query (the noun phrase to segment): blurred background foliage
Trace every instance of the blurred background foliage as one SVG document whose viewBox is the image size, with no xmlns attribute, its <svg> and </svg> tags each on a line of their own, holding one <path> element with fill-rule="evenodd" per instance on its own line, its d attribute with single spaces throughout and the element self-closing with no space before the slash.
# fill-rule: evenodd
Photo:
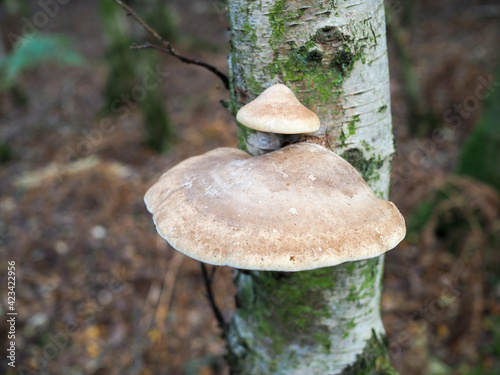
<svg viewBox="0 0 500 375">
<path fill-rule="evenodd" d="M 485 99 L 483 112 L 477 124 L 474 129 L 468 137 L 461 154 L 457 170 L 457 173 L 471 176 L 490 185 L 495 188 L 500 192 L 500 131 L 499 127 L 500 115 L 500 76 L 500 66 L 498 66 L 495 78 L 491 88 L 491 94 Z"/>
<path fill-rule="evenodd" d="M 110 0 L 51 2 L 2 0 L 0 6 L 0 265 L 5 270 L 7 260 L 15 259 L 19 271 L 17 343 L 18 363 L 26 373 L 107 374 L 225 374 L 224 346 L 205 298 L 197 262 L 177 255 L 157 234 L 142 201 L 143 194 L 162 172 L 187 157 L 221 146 L 237 146 L 236 130 L 231 116 L 220 104 L 228 95 L 214 75 L 151 50 L 130 50 L 129 46 L 149 40 L 149 36 Z M 408 238 L 395 250 L 387 253 L 382 308 L 393 364 L 404 375 L 447 374 L 498 374 L 500 366 L 500 198 L 500 81 L 499 64 L 500 6 L 492 1 L 390 1 L 386 1 L 394 131 L 397 147 L 393 164 L 391 198 L 407 218 Z M 132 1 L 128 3 L 180 51 L 226 70 L 229 45 L 225 0 L 162 1 Z M 231 269 L 220 268 L 214 281 L 217 299 L 227 319 L 233 311 Z M 131 94 L 143 86 L 143 79 L 157 69 L 164 74 L 160 83 L 143 97 Z M 1 362 L 0 373 L 13 373 Z M 6 337 L 5 327 L 0 325 L 0 337 Z M 476 93 L 487 88 L 488 98 Z M 77 327 L 68 334 L 67 325 Z M 0 314 L 7 308 L 3 299 Z"/>
<path fill-rule="evenodd" d="M 126 15 L 122 8 L 111 1 L 101 1 L 99 5 L 104 28 L 104 35 L 108 46 L 106 57 L 110 66 L 110 72 L 104 89 L 105 103 L 103 114 L 109 113 L 117 108 L 117 98 L 121 98 L 122 94 L 133 92 L 134 87 L 141 84 L 140 78 L 146 74 L 145 67 L 151 66 L 156 68 L 160 62 L 157 51 L 145 50 L 139 51 L 129 49 L 134 44 L 141 44 L 149 35 L 137 24 Z M 159 152 L 167 151 L 173 140 L 173 132 L 168 115 L 164 109 L 165 98 L 159 87 L 149 90 L 140 107 L 142 112 L 145 126 L 145 142 L 153 150 Z M 175 41 L 176 34 L 172 18 L 168 9 L 168 4 L 163 1 L 153 0 L 129 1 L 128 3 L 142 15 L 143 19 L 163 36 L 167 40 Z M 137 102 L 132 95 L 131 100 Z"/>
<path fill-rule="evenodd" d="M 12 52 L 4 56 L 0 61 L 0 90 L 6 90 L 13 86 L 17 77 L 24 71 L 34 68 L 48 61 L 54 61 L 61 64 L 74 65 L 82 64 L 83 60 L 82 56 L 72 48 L 71 41 L 63 35 L 32 35 L 28 34 L 20 37 Z"/>
</svg>

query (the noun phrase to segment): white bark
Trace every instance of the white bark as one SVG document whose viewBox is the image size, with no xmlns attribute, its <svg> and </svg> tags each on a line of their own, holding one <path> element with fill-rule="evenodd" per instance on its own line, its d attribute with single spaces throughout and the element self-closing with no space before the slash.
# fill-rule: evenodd
<svg viewBox="0 0 500 375">
<path fill-rule="evenodd" d="M 336 284 L 332 289 L 304 291 L 303 303 L 307 304 L 307 293 L 318 293 L 317 298 L 321 298 L 325 309 L 318 308 L 316 298 L 309 304 L 318 310 L 308 315 L 297 314 L 296 320 L 289 325 L 279 321 L 289 314 L 294 315 L 293 306 L 290 312 L 284 298 L 291 298 L 285 293 L 281 294 L 278 286 L 273 293 L 263 295 L 256 289 L 256 283 L 251 276 L 239 274 L 237 285 L 240 291 L 254 289 L 253 295 L 244 297 L 241 308 L 234 317 L 228 337 L 228 344 L 236 355 L 242 358 L 234 374 L 313 374 L 330 375 L 339 374 L 350 365 L 353 365 L 366 350 L 367 344 L 374 334 L 379 338 L 385 334 L 380 317 L 380 282 L 382 275 L 382 262 L 372 261 L 356 262 L 356 267 L 339 266 L 327 276 Z M 293 274 L 292 285 L 296 288 L 304 288 L 301 282 L 301 274 Z M 276 326 L 262 329 L 263 321 Z"/>
<path fill-rule="evenodd" d="M 383 0 L 312 1 L 229 0 L 229 9 L 232 37 L 232 51 L 229 58 L 232 87 L 231 109 L 235 111 L 274 83 L 286 83 L 303 103 L 318 114 L 323 127 L 314 135 L 321 137 L 325 134 L 332 149 L 356 167 L 379 197 L 387 199 L 389 183 L 391 157 L 394 151 L 391 126 L 388 65 Z M 233 374 L 349 374 L 373 349 L 370 342 L 384 334 L 379 311 L 383 257 L 373 260 L 350 263 L 328 269 L 328 274 L 301 273 L 269 276 L 254 272 L 237 274 L 236 281 L 240 306 L 231 324 L 228 338 L 229 360 Z M 243 128 L 240 132 L 242 146 L 253 154 L 260 154 L 279 147 L 288 139 L 278 135 L 250 132 Z M 307 322 L 307 308 L 296 309 L 285 301 L 290 295 L 313 309 Z M 324 288 L 324 280 L 333 282 L 331 288 Z M 316 285 L 311 281 L 317 278 L 322 280 Z M 303 290 L 305 282 L 310 290 Z"/>
</svg>

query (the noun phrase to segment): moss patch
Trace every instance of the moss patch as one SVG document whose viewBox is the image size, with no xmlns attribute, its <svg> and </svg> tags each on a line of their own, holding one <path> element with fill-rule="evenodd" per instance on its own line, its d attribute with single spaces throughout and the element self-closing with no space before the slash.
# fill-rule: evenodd
<svg viewBox="0 0 500 375">
<path fill-rule="evenodd" d="M 351 149 L 344 152 L 341 156 L 357 169 L 367 183 L 378 181 L 380 177 L 378 170 L 383 166 L 384 160 L 380 158 L 380 156 L 377 157 L 373 156 L 368 159 L 364 157 L 363 152 L 358 149 Z"/>
<path fill-rule="evenodd" d="M 325 294 L 338 287 L 351 277 L 361 280 L 361 284 L 352 285 L 351 292 L 347 300 L 355 304 L 363 303 L 364 298 L 370 299 L 372 295 L 377 293 L 377 275 L 381 276 L 378 257 L 370 260 L 346 263 L 340 266 L 334 271 L 330 268 L 326 268 L 295 273 L 240 271 L 236 279 L 238 290 L 237 302 L 238 306 L 238 317 L 244 321 L 245 325 L 239 325 L 244 330 L 228 337 L 235 339 L 228 347 L 229 353 L 227 357 L 235 374 L 240 373 L 254 373 L 249 370 L 259 368 L 256 373 L 268 374 L 277 373 L 275 359 L 280 358 L 281 365 L 291 369 L 299 365 L 302 358 L 297 351 L 292 350 L 291 345 L 295 345 L 318 352 L 329 353 L 336 344 L 333 340 L 347 338 L 357 326 L 356 318 L 347 316 L 339 320 L 338 326 L 333 330 L 342 329 L 338 334 L 333 332 L 323 324 L 324 320 L 332 317 L 332 306 L 326 304 Z M 358 359 L 357 367 L 352 368 L 358 370 L 372 364 L 370 355 L 374 353 L 365 351 Z M 375 354 L 377 370 L 384 368 L 383 356 Z M 329 364 L 324 362 L 325 370 L 329 368 Z M 287 352 L 286 359 L 280 357 Z"/>
<path fill-rule="evenodd" d="M 349 135 L 350 136 L 356 134 L 356 132 L 357 128 L 356 123 L 360 121 L 360 116 L 358 115 L 354 115 L 352 121 L 348 122 L 347 129 L 347 135 L 343 128 L 341 129 L 339 137 L 339 141 L 342 148 L 346 146 L 346 141 Z"/>
<path fill-rule="evenodd" d="M 330 313 L 323 295 L 324 291 L 335 287 L 331 269 L 325 268 L 316 270 L 292 273 L 272 272 L 240 271 L 235 279 L 239 291 L 237 296 L 238 310 L 238 315 L 245 320 L 248 328 L 252 332 L 251 336 L 238 336 L 238 345 L 232 344 L 228 346 L 228 352 L 226 359 L 234 373 L 244 373 L 243 368 L 253 368 L 253 363 L 248 367 L 250 361 L 256 361 L 264 374 L 276 373 L 277 369 L 277 363 L 271 359 L 276 357 L 292 342 L 300 346 L 320 347 L 326 354 L 331 348 L 330 333 L 320 322 L 323 317 L 327 317 Z M 298 365 L 301 359 L 297 353 L 290 351 L 287 366 L 292 368 Z M 258 344 L 255 342 L 265 342 L 266 355 L 259 354 L 252 349 Z"/>
<path fill-rule="evenodd" d="M 346 272 L 351 275 L 356 270 L 361 269 L 361 274 L 360 274 L 362 282 L 361 285 L 355 284 L 351 285 L 348 296 L 345 299 L 352 302 L 359 301 L 364 298 L 369 297 L 374 297 L 377 290 L 372 286 L 377 285 L 377 267 L 379 260 L 375 258 L 373 259 L 364 260 L 364 264 L 360 266 L 357 262 L 348 263 L 349 266 L 346 266 Z"/>
<path fill-rule="evenodd" d="M 382 105 L 384 106 L 379 107 L 377 111 L 379 113 L 384 113 L 387 109 L 387 105 Z"/>
<path fill-rule="evenodd" d="M 330 347 L 329 333 L 320 322 L 321 318 L 329 316 L 329 307 L 325 303 L 323 294 L 325 290 L 329 290 L 335 287 L 335 283 L 332 277 L 332 273 L 329 267 L 315 270 L 293 273 L 269 272 L 250 272 L 249 274 L 252 279 L 252 291 L 243 289 L 238 296 L 241 306 L 238 312 L 242 318 L 252 320 L 252 329 L 255 336 L 264 336 L 273 340 L 272 349 L 275 354 L 280 353 L 285 345 L 292 341 L 302 346 L 321 346 L 325 350 Z M 296 342 L 299 336 L 304 338 L 302 342 Z M 272 326 L 266 322 L 273 322 Z M 294 327 L 292 332 L 289 327 Z"/>
<path fill-rule="evenodd" d="M 346 339 L 345 338 L 349 337 L 350 333 L 351 330 L 356 327 L 355 319 L 353 318 L 347 322 L 344 327 L 345 330 L 342 337 L 342 338 Z"/>
<path fill-rule="evenodd" d="M 346 145 L 347 136 L 346 135 L 343 129 L 341 129 L 340 132 L 339 138 L 340 146 L 344 148 Z"/>
<path fill-rule="evenodd" d="M 364 147 L 365 151 L 370 151 L 374 148 L 366 141 L 364 140 L 360 140 L 362 141 L 360 142 L 363 147 Z"/>
<path fill-rule="evenodd" d="M 254 95 L 254 96 L 258 96 L 263 90 L 261 86 L 261 83 L 256 80 L 251 74 L 245 76 L 245 82 L 247 87 L 248 93 Z"/>
<path fill-rule="evenodd" d="M 247 140 L 250 135 L 251 134 L 255 132 L 256 131 L 240 124 L 238 126 L 238 137 L 239 145 L 238 147 L 242 150 L 248 152 L 247 144 Z"/>
<path fill-rule="evenodd" d="M 270 25 L 272 31 L 270 39 L 270 46 L 275 47 L 283 37 L 285 29 L 285 6 L 286 0 L 278 0 L 270 11 L 268 16 Z"/>
<path fill-rule="evenodd" d="M 342 50 L 337 53 L 335 57 L 332 61 L 332 66 L 336 68 L 338 70 L 343 74 L 351 70 L 355 61 L 355 55 L 349 51 L 343 50 Z"/>
<path fill-rule="evenodd" d="M 271 77 L 279 76 L 285 84 L 299 82 L 303 88 L 307 89 L 309 93 L 303 100 L 306 105 L 319 102 L 326 103 L 336 99 L 340 94 L 340 89 L 345 78 L 349 76 L 354 66 L 355 62 L 359 60 L 364 62 L 365 57 L 363 45 L 348 36 L 343 34 L 336 28 L 332 26 L 327 26 L 320 29 L 304 44 L 299 46 L 294 43 L 287 45 L 287 54 L 277 54 L 272 62 L 268 66 L 268 71 Z M 329 57 L 325 59 L 325 45 L 339 44 L 334 51 L 330 51 Z M 277 49 L 276 38 L 271 36 L 273 50 Z M 273 35 L 279 35 L 283 38 L 283 34 L 273 31 Z M 282 13 L 282 19 L 286 20 L 288 16 Z M 294 14 L 293 18 L 300 18 L 300 14 Z M 276 4 L 275 8 L 283 9 Z M 276 24 L 276 19 L 271 24 Z M 272 18 L 270 14 L 270 23 Z"/>
<path fill-rule="evenodd" d="M 253 28 L 247 20 L 244 24 L 243 27 L 243 31 L 244 31 L 246 35 L 248 35 L 251 40 L 254 44 L 257 42 L 257 37 L 255 29 Z"/>
<path fill-rule="evenodd" d="M 349 135 L 354 135 L 356 132 L 357 126 L 356 128 L 356 123 L 360 121 L 360 116 L 358 115 L 354 115 L 352 121 L 348 123 L 348 129 Z"/>
<path fill-rule="evenodd" d="M 398 373 L 391 367 L 388 355 L 387 344 L 385 337 L 379 338 L 372 329 L 372 337 L 368 340 L 362 353 L 356 357 L 356 362 L 353 364 L 347 367 L 342 371 L 341 375 L 398 375 Z"/>
<path fill-rule="evenodd" d="M 344 78 L 338 70 L 323 64 L 323 55 L 321 51 L 312 47 L 315 43 L 309 43 L 309 45 L 290 49 L 287 59 L 276 59 L 267 67 L 271 77 L 278 76 L 282 79 L 284 83 L 295 82 L 299 82 L 310 90 L 310 94 L 304 102 L 306 104 L 331 101 L 333 95 L 339 96 L 339 92 L 335 89 L 340 88 Z"/>
<path fill-rule="evenodd" d="M 358 294 L 357 299 L 364 298 L 368 296 L 373 298 L 376 292 L 376 291 L 373 287 L 376 283 L 377 274 L 376 269 L 378 263 L 378 259 L 370 259 L 366 261 L 367 265 L 362 272 L 363 282 L 358 290 Z"/>
</svg>

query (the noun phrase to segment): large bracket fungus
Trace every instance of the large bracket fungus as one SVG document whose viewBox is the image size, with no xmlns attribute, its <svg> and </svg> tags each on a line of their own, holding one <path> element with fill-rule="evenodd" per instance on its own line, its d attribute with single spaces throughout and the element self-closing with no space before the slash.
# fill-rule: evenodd
<svg viewBox="0 0 500 375">
<path fill-rule="evenodd" d="M 177 250 L 193 258 L 209 264 L 230 266 L 241 269 L 282 271 L 289 272 L 332 266 L 345 262 L 376 257 L 396 246 L 405 236 L 405 226 L 403 217 L 391 202 L 379 200 L 354 167 L 333 152 L 320 145 L 308 143 L 298 143 L 264 155 L 253 157 L 241 150 L 230 148 L 219 148 L 202 155 L 189 158 L 166 172 L 146 194 L 145 202 L 154 219 L 158 232 Z"/>
<path fill-rule="evenodd" d="M 406 230 L 404 220 L 394 204 L 377 198 L 358 172 L 346 161 L 329 149 L 313 143 L 298 143 L 266 154 L 253 157 L 242 150 L 230 148 L 218 148 L 202 155 L 189 158 L 169 170 L 146 193 L 145 200 L 148 210 L 152 213 L 158 232 L 177 250 L 197 260 L 214 265 L 225 265 L 241 269 L 279 271 L 299 271 L 331 266 L 346 262 L 376 257 L 393 248 L 404 238 Z M 284 85 L 278 84 L 267 89 L 256 99 L 239 110 L 237 120 L 258 131 L 285 134 L 312 133 L 320 128 L 319 118 L 299 102 L 291 90 Z"/>
</svg>

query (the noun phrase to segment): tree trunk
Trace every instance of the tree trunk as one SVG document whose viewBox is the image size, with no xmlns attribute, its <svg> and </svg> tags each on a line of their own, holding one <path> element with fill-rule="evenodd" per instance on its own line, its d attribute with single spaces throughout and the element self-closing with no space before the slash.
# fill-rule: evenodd
<svg viewBox="0 0 500 375">
<path fill-rule="evenodd" d="M 234 113 L 272 84 L 280 82 L 291 88 L 303 103 L 318 114 L 322 125 L 316 136 L 325 136 L 331 148 L 355 166 L 378 196 L 387 200 L 389 184 L 391 157 L 394 151 L 391 125 L 387 50 L 383 0 L 352 1 L 228 0 L 232 48 L 229 58 L 231 81 L 231 96 L 229 107 Z M 236 276 L 238 308 L 228 330 L 228 360 L 232 374 L 369 374 L 394 373 L 387 359 L 387 350 L 383 343 L 384 331 L 380 316 L 380 300 L 383 257 L 370 260 L 347 263 L 334 267 L 295 273 L 239 271 Z M 290 140 L 278 135 L 255 132 L 239 126 L 240 147 L 256 155 L 278 148 Z"/>
</svg>

